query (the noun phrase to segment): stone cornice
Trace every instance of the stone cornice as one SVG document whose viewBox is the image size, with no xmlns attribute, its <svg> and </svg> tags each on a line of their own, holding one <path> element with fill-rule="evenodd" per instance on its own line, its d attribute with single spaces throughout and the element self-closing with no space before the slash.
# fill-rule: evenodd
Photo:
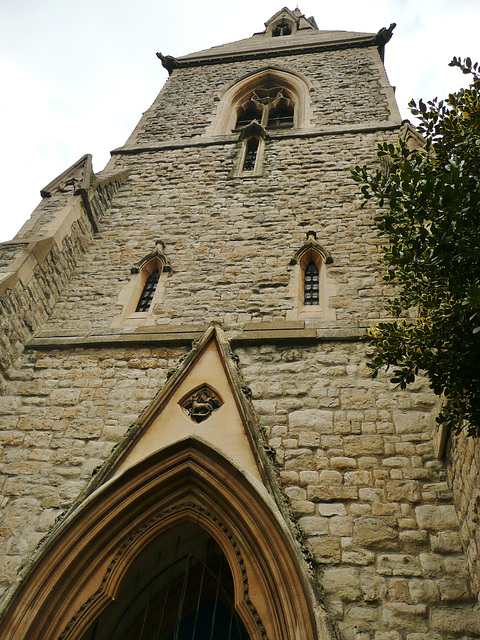
<svg viewBox="0 0 480 640">
<path fill-rule="evenodd" d="M 361 48 L 374 47 L 379 49 L 380 55 L 383 53 L 383 44 L 378 41 L 377 36 L 364 36 L 350 37 L 332 42 L 313 42 L 309 43 L 304 41 L 284 46 L 279 46 L 258 50 L 243 51 L 227 53 L 223 52 L 192 56 L 180 58 L 175 58 L 175 66 L 173 70 L 204 65 L 223 64 L 228 64 L 232 62 L 259 59 L 290 56 L 300 54 L 305 54 L 353 48 Z"/>
<path fill-rule="evenodd" d="M 108 348 L 142 344 L 154 346 L 189 346 L 205 333 L 205 325 L 158 325 L 129 332 L 114 331 L 92 331 L 88 332 L 74 331 L 45 331 L 38 334 L 26 345 L 26 349 L 39 350 L 87 348 Z M 233 346 L 264 344 L 286 344 L 313 343 L 325 341 L 361 341 L 366 333 L 365 327 L 354 324 L 342 326 L 317 327 L 306 327 L 304 321 L 279 321 L 252 323 L 227 331 L 228 338 Z"/>
<path fill-rule="evenodd" d="M 345 126 L 338 126 L 334 125 L 314 130 L 301 131 L 301 130 L 278 133 L 269 133 L 269 139 L 274 140 L 304 138 L 310 138 L 340 135 L 363 133 L 374 133 L 378 131 L 396 130 L 400 130 L 402 125 L 400 121 L 392 120 L 394 121 L 380 121 L 374 122 L 368 125 L 363 124 L 353 124 Z M 131 155 L 175 149 L 214 146 L 212 145 L 238 144 L 238 134 L 231 135 L 219 136 L 208 138 L 198 138 L 187 142 L 182 140 L 161 143 L 154 145 L 140 145 L 119 147 L 111 151 L 111 155 Z"/>
</svg>

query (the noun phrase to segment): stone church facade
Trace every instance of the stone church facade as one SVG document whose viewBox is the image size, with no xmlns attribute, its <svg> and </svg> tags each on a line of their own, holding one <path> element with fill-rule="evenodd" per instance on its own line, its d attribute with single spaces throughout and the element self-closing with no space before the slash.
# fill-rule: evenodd
<svg viewBox="0 0 480 640">
<path fill-rule="evenodd" d="M 374 207 L 361 208 L 362 198 L 349 172 L 357 164 L 376 165 L 376 144 L 403 136 L 414 145 L 417 134 L 402 121 L 382 63 L 391 29 L 374 34 L 319 30 L 314 20 L 284 7 L 253 37 L 176 59 L 158 54 L 171 76 L 124 146 L 115 150 L 105 170 L 95 175 L 87 155 L 42 190 L 42 202 L 13 240 L 0 246 L 1 374 L 0 419 L 1 468 L 0 583 L 2 594 L 0 639 L 34 639 L 288 640 L 469 640 L 480 637 L 477 601 L 480 588 L 478 514 L 480 453 L 475 441 L 436 432 L 437 399 L 421 379 L 404 392 L 393 388 L 386 375 L 373 380 L 368 376 L 369 343 L 362 339 L 368 326 L 385 317 L 384 302 L 394 291 L 382 281 Z"/>
</svg>

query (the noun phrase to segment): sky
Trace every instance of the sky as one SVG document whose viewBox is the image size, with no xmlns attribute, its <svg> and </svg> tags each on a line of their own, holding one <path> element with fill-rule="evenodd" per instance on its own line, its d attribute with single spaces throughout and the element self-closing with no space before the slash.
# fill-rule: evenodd
<svg viewBox="0 0 480 640">
<path fill-rule="evenodd" d="M 2 93 L 0 100 L 0 242 L 11 240 L 40 201 L 40 190 L 86 153 L 92 153 L 94 170 L 102 171 L 110 156 L 109 151 L 122 145 L 168 78 L 155 52 L 177 56 L 248 37 L 264 29 L 264 22 L 284 6 L 281 0 L 243 0 L 239 3 L 222 0 L 77 0 L 0 0 L 0 73 Z M 480 0 L 300 0 L 298 6 L 307 17 L 314 16 L 320 30 L 343 30 L 375 33 L 382 27 L 397 23 L 392 40 L 386 46 L 385 65 L 391 84 L 396 87 L 396 95 L 402 117 L 409 118 L 408 103 L 410 99 L 443 97 L 469 82 L 459 70 L 447 67 L 453 55 L 480 61 Z M 286 5 L 293 10 L 298 5 L 291 3 Z"/>
</svg>

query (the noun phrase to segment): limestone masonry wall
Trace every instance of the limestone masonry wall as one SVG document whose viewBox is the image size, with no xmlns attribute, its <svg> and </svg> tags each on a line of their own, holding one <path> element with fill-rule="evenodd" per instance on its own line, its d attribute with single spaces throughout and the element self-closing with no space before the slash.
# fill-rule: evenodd
<svg viewBox="0 0 480 640">
<path fill-rule="evenodd" d="M 466 553 L 473 581 L 474 593 L 480 593 L 480 529 L 479 524 L 480 502 L 480 488 L 479 484 L 480 464 L 480 444 L 478 439 L 468 438 L 463 433 L 450 439 L 448 450 L 448 478 L 453 490 L 454 500 L 461 523 L 461 530 L 462 540 Z"/>
<path fill-rule="evenodd" d="M 145 125 L 137 137 L 137 143 L 152 144 L 177 138 L 183 139 L 202 135 L 216 113 L 216 98 L 225 87 L 249 73 L 272 66 L 295 71 L 307 77 L 313 84 L 311 95 L 314 116 L 312 124 L 317 126 L 363 124 L 372 121 L 387 121 L 390 114 L 388 103 L 377 66 L 378 56 L 376 48 L 362 50 L 361 54 L 356 50 L 329 51 L 317 56 L 294 55 L 264 60 L 235 62 L 230 64 L 216 65 L 175 70 L 160 95 L 145 115 Z"/>
<path fill-rule="evenodd" d="M 71 352 L 26 352 L 19 362 L 7 370 L 9 380 L 0 407 L 1 424 L 0 439 L 2 458 L 0 487 L 3 516 L 0 531 L 0 585 L 3 592 L 14 580 L 18 569 L 30 556 L 38 543 L 52 527 L 57 516 L 66 510 L 85 487 L 96 467 L 102 464 L 114 446 L 165 382 L 167 371 L 176 364 L 185 349 L 152 349 L 78 350 Z"/>
<path fill-rule="evenodd" d="M 326 267 L 328 276 L 336 285 L 337 293 L 327 301 L 339 320 L 355 324 L 385 315 L 383 303 L 390 290 L 382 281 L 378 272 L 379 239 L 373 220 L 376 211 L 360 208 L 361 197 L 350 175 L 350 167 L 367 159 L 374 163 L 375 144 L 385 138 L 385 132 L 343 136 L 341 147 L 334 136 L 306 139 L 273 140 L 266 143 L 265 175 L 256 179 L 229 177 L 239 150 L 232 144 L 169 150 L 124 157 L 122 166 L 132 170 L 127 183 L 120 189 L 86 260 L 73 278 L 49 323 L 49 329 L 67 327 L 77 330 L 108 328 L 121 310 L 117 303 L 119 294 L 130 278 L 130 268 L 152 250 L 158 238 L 165 242 L 165 253 L 171 264 L 163 302 L 154 307 L 151 321 L 157 324 L 219 320 L 226 325 L 264 319 L 284 319 L 294 304 L 290 289 L 294 268 L 288 263 L 305 241 L 307 229 L 315 229 L 318 241 L 332 254 L 333 262 Z"/>
<path fill-rule="evenodd" d="M 375 226 L 376 209 L 361 206 L 361 195 L 349 172 L 357 164 L 376 164 L 376 143 L 397 138 L 399 129 L 385 123 L 391 115 L 375 47 L 176 70 L 135 133 L 137 143 L 160 148 L 118 152 L 109 166 L 114 171 L 130 171 L 128 179 L 110 192 L 100 191 L 92 206 L 102 224 L 96 236 L 82 214 L 61 246 L 54 246 L 26 283 L 20 279 L 0 296 L 3 330 L 0 340 L 0 367 L 4 374 L 0 400 L 0 589 L 5 594 L 44 537 L 83 491 L 98 468 L 167 381 L 167 375 L 190 349 L 178 340 L 172 344 L 106 345 L 112 333 L 137 337 L 135 326 L 119 320 L 123 308 L 119 300 L 130 280 L 132 268 L 162 240 L 170 266 L 163 300 L 134 321 L 151 328 L 220 323 L 234 346 L 244 380 L 251 389 L 253 406 L 274 450 L 279 480 L 312 558 L 317 591 L 324 591 L 327 616 L 337 630 L 330 640 L 473 640 L 479 637 L 478 614 L 478 447 L 460 437 L 451 446 L 448 465 L 434 456 L 434 416 L 437 400 L 422 378 L 406 391 L 395 390 L 384 375 L 374 380 L 368 376 L 369 345 L 352 330 L 386 316 L 383 303 L 393 290 L 383 282 L 379 259 L 381 240 Z M 256 177 L 231 177 L 242 144 L 227 136 L 216 141 L 199 140 L 214 116 L 219 92 L 234 80 L 270 64 L 295 69 L 310 78 L 315 126 L 343 125 L 344 132 L 321 131 L 280 133 L 266 140 L 263 175 Z M 266 330 L 264 344 L 250 344 L 237 338 L 247 322 L 291 320 L 295 312 L 293 255 L 305 243 L 307 230 L 315 230 L 318 242 L 331 254 L 332 263 L 324 266 L 330 285 L 327 308 L 311 314 L 305 322 L 319 330 L 346 329 L 342 339 L 274 342 Z M 48 207 L 18 239 L 25 251 L 32 237 L 43 238 L 56 213 Z M 92 332 L 104 343 L 95 348 L 61 344 L 62 336 L 82 337 Z M 19 256 L 17 243 L 2 247 L 5 270 Z M 22 348 L 37 329 L 54 340 L 48 349 L 34 341 Z"/>
<path fill-rule="evenodd" d="M 45 198 L 17 235 L 15 239 L 0 246 L 0 308 L 2 327 L 0 335 L 0 390 L 4 371 L 23 350 L 23 346 L 42 323 L 46 321 L 55 303 L 64 289 L 73 270 L 93 238 L 93 229 L 78 195 L 56 193 L 50 198 Z M 119 185 L 107 182 L 92 194 L 90 206 L 100 221 Z"/>
</svg>

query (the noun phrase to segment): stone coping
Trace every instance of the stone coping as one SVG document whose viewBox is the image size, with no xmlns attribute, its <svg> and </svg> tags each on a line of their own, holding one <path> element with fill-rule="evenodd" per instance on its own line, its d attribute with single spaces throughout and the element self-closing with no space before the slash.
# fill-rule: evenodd
<svg viewBox="0 0 480 640">
<path fill-rule="evenodd" d="M 101 331 L 94 330 L 85 332 L 72 330 L 64 331 L 42 331 L 26 345 L 27 349 L 41 350 L 50 349 L 63 349 L 136 345 L 135 344 L 167 346 L 171 345 L 188 346 L 203 336 L 208 326 L 199 325 L 160 325 L 128 331 L 109 330 Z M 353 325 L 318 328 L 306 327 L 303 321 L 267 322 L 249 323 L 237 329 L 227 330 L 227 336 L 232 345 L 251 345 L 268 343 L 283 344 L 313 343 L 323 341 L 359 341 L 366 335 L 366 328 Z"/>
<path fill-rule="evenodd" d="M 128 178 L 130 171 L 129 169 L 109 174 L 104 173 L 101 180 L 97 180 L 90 190 L 90 196 L 86 188 L 79 188 L 72 197 L 68 197 L 65 204 L 61 205 L 49 225 L 44 228 L 44 235 L 18 235 L 12 240 L 0 243 L 0 247 L 21 247 L 20 251 L 8 266 L 8 270 L 0 275 L 0 296 L 4 294 L 7 289 L 13 289 L 19 280 L 24 288 L 34 276 L 35 269 L 44 263 L 54 250 L 61 251 L 65 238 L 70 237 L 73 225 L 84 217 L 85 213 L 95 234 L 98 230 L 98 221 L 95 213 L 90 204 L 90 199 L 98 188 L 102 188 L 115 181 L 122 183 Z M 45 195 L 47 189 L 68 172 L 70 168 L 43 190 Z"/>
<path fill-rule="evenodd" d="M 232 49 L 225 51 L 225 45 L 177 58 L 175 62 L 175 68 L 183 68 L 202 65 L 225 64 L 240 61 L 265 58 L 284 57 L 301 53 L 314 53 L 354 48 L 381 47 L 374 34 L 360 34 L 345 32 L 345 36 L 325 42 L 315 37 L 307 39 L 295 37 L 291 40 L 286 39 L 279 42 L 275 39 L 270 38 L 261 40 L 255 38 L 247 39 L 247 44 L 251 40 L 251 45 L 235 51 L 233 47 L 238 47 L 239 42 L 226 45 Z M 315 32 L 316 35 L 323 32 Z"/>
</svg>

